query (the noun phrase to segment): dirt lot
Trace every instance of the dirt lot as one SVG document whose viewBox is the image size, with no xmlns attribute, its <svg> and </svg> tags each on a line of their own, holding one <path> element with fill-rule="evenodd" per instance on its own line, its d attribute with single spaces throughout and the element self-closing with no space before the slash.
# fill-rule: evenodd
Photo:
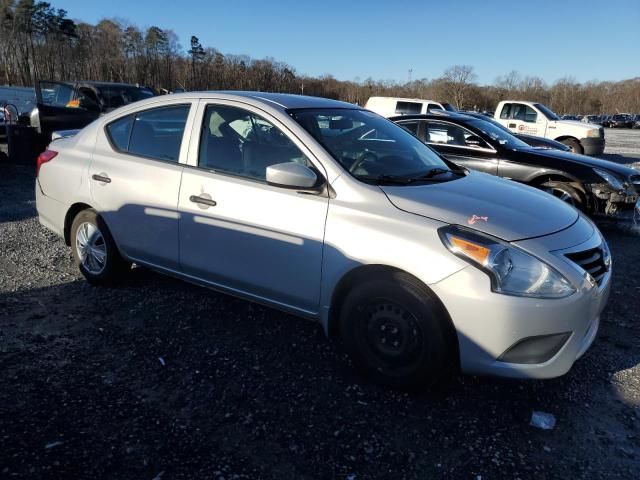
<svg viewBox="0 0 640 480">
<path fill-rule="evenodd" d="M 604 313 L 600 334 L 591 350 L 562 378 L 545 381 L 507 381 L 461 376 L 447 389 L 438 393 L 402 394 L 379 389 L 354 375 L 346 358 L 325 339 L 319 325 L 137 268 L 120 288 L 93 288 L 80 277 L 63 242 L 38 224 L 34 205 L 32 168 L 0 164 L 0 478 L 227 479 L 255 478 L 292 479 L 448 478 L 463 479 L 640 478 L 640 236 L 632 229 L 614 226 L 604 230 L 615 259 L 612 297 Z M 545 432 L 528 425 L 533 410 L 553 413 L 558 420 L 555 429 Z"/>
</svg>

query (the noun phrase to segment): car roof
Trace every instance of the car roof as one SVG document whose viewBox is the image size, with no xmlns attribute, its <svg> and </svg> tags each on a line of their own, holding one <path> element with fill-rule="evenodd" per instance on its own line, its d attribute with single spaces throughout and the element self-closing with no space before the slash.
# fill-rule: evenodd
<svg viewBox="0 0 640 480">
<path fill-rule="evenodd" d="M 186 98 L 217 99 L 225 99 L 241 101 L 251 100 L 251 103 L 259 103 L 266 104 L 274 108 L 284 110 L 295 109 L 318 108 L 342 108 L 361 109 L 357 105 L 349 103 L 325 98 L 293 94 L 261 92 L 249 91 L 197 91 L 193 92 L 186 92 L 169 95 L 172 98 L 178 98 L 182 97 Z"/>
<path fill-rule="evenodd" d="M 478 117 L 457 112 L 445 111 L 438 111 L 433 113 L 425 114 L 418 114 L 398 115 L 389 117 L 389 120 L 395 121 L 396 120 L 420 119 L 443 120 L 447 119 L 463 121 L 473 120 L 477 120 Z"/>
</svg>

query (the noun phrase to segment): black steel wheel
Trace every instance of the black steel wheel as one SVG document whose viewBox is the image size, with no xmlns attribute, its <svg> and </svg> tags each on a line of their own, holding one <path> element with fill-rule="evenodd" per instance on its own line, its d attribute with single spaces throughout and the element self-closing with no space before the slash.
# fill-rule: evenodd
<svg viewBox="0 0 640 480">
<path fill-rule="evenodd" d="M 404 389 L 426 388 L 449 376 L 457 367 L 457 350 L 452 343 L 451 326 L 447 316 L 431 291 L 415 278 L 403 272 L 383 272 L 366 282 L 355 286 L 346 297 L 340 312 L 340 333 L 342 342 L 358 370 L 377 383 L 393 388 Z"/>
</svg>

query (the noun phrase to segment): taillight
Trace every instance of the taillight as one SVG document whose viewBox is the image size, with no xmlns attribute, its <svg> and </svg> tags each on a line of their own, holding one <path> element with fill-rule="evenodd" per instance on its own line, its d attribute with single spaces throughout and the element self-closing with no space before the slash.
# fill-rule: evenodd
<svg viewBox="0 0 640 480">
<path fill-rule="evenodd" d="M 46 149 L 48 150 L 43 151 L 37 158 L 36 171 L 36 177 L 39 173 L 39 171 L 42 165 L 50 161 L 57 156 L 58 152 L 51 150 Z"/>
</svg>

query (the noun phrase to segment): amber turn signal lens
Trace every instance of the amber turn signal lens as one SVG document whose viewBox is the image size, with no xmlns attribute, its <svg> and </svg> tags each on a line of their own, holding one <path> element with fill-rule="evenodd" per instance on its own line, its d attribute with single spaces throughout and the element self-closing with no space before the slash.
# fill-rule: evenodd
<svg viewBox="0 0 640 480">
<path fill-rule="evenodd" d="M 450 238 L 451 245 L 456 249 L 481 265 L 486 265 L 490 254 L 490 249 L 481 245 L 452 235 Z"/>
</svg>

